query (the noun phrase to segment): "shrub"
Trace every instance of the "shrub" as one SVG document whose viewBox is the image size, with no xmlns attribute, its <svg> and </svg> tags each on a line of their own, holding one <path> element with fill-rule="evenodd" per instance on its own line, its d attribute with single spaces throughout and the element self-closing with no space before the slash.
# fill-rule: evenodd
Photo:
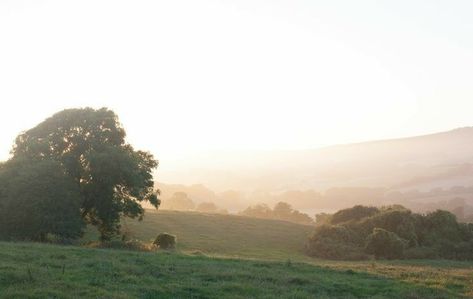
<svg viewBox="0 0 473 299">
<path fill-rule="evenodd" d="M 447 211 L 439 210 L 428 214 L 423 217 L 420 225 L 419 229 L 421 233 L 422 242 L 427 245 L 431 246 L 435 246 L 442 240 L 457 243 L 455 242 L 468 241 L 468 233 L 466 236 L 464 233 L 462 227 L 457 221 L 455 215 Z"/>
<path fill-rule="evenodd" d="M 353 233 L 344 226 L 329 226 L 325 225 L 323 226 L 317 227 L 314 233 L 309 239 L 306 245 L 306 251 L 308 255 L 321 258 L 334 259 L 345 259 L 350 260 L 363 259 L 367 256 L 363 252 L 361 247 L 356 242 Z"/>
<path fill-rule="evenodd" d="M 352 225 L 353 229 L 359 232 L 365 240 L 368 235 L 372 233 L 375 228 L 381 228 L 388 231 L 393 232 L 402 238 L 408 240 L 408 244 L 410 247 L 414 247 L 418 245 L 418 237 L 416 231 L 416 218 L 409 210 L 397 208 L 385 208 L 377 214 L 370 217 L 365 218 L 358 223 Z"/>
<path fill-rule="evenodd" d="M 342 210 L 332 215 L 322 215 L 321 222 L 326 224 L 316 228 L 314 234 L 310 237 L 306 246 L 307 253 L 312 256 L 333 259 L 352 259 L 358 256 L 363 259 L 363 254 L 372 254 L 377 258 L 393 259 L 398 258 L 438 258 L 462 260 L 473 260 L 473 224 L 459 223 L 454 215 L 450 212 L 439 210 L 425 215 L 413 213 L 402 206 L 397 205 L 378 209 L 360 206 L 356 206 L 350 209 Z"/>
<path fill-rule="evenodd" d="M 404 250 L 406 246 L 407 241 L 401 238 L 394 233 L 381 228 L 375 228 L 372 233 L 367 238 L 365 249 L 365 253 L 374 254 L 376 258 L 396 259 L 403 258 L 404 254 Z"/>
<path fill-rule="evenodd" d="M 170 249 L 174 249 L 176 245 L 176 236 L 166 233 L 162 233 L 158 235 L 153 243 L 153 244 L 157 246 L 158 248 L 167 250 Z"/>
</svg>

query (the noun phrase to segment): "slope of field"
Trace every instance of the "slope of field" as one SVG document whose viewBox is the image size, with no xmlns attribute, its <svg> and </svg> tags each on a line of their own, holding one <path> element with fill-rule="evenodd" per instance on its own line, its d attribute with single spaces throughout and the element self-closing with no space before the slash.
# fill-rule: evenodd
<svg viewBox="0 0 473 299">
<path fill-rule="evenodd" d="M 250 260 L 209 258 L 204 256 L 194 256 L 163 252 L 142 253 L 125 251 L 92 249 L 25 243 L 10 243 L 0 242 L 0 298 L 379 298 L 471 298 L 473 291 L 472 263 L 454 263 L 440 262 L 411 264 L 407 262 L 397 263 L 325 263 L 312 265 L 299 263 L 283 262 L 267 262 Z"/>
<path fill-rule="evenodd" d="M 231 215 L 205 214 L 193 212 L 159 211 L 147 210 L 143 221 L 127 221 L 125 227 L 131 232 L 132 236 L 140 240 L 148 242 L 154 239 L 158 233 L 165 232 L 176 235 L 178 240 L 178 249 L 188 252 L 197 251 L 207 254 L 236 257 L 257 258 L 285 258 L 303 255 L 303 249 L 308 236 L 313 231 L 313 227 L 291 223 L 283 221 L 260 219 Z"/>
</svg>

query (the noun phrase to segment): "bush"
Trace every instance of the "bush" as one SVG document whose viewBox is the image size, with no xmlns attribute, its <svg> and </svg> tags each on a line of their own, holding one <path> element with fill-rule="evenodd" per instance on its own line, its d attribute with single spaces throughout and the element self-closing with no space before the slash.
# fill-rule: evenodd
<svg viewBox="0 0 473 299">
<path fill-rule="evenodd" d="M 404 250 L 408 241 L 402 239 L 394 233 L 381 228 L 375 228 L 372 233 L 367 238 L 365 252 L 370 254 L 374 254 L 376 258 L 396 259 L 403 258 L 404 254 Z"/>
<path fill-rule="evenodd" d="M 153 244 L 157 246 L 158 248 L 167 250 L 170 249 L 174 249 L 176 245 L 176 236 L 166 233 L 162 233 L 158 235 L 153 243 Z"/>
<path fill-rule="evenodd" d="M 464 229 L 457 221 L 455 215 L 447 211 L 439 210 L 428 214 L 423 217 L 421 224 L 419 228 L 422 231 L 421 236 L 423 243 L 431 246 L 435 246 L 442 240 L 448 241 L 454 243 L 463 241 L 467 241 L 467 239 L 472 237 L 464 234 Z"/>
<path fill-rule="evenodd" d="M 392 208 L 385 208 L 377 214 L 363 219 L 358 223 L 352 225 L 354 230 L 358 231 L 363 236 L 365 240 L 368 235 L 372 233 L 375 228 L 380 228 L 394 233 L 400 237 L 407 240 L 410 247 L 414 247 L 418 245 L 418 237 L 416 233 L 416 217 L 408 209 Z"/>
<path fill-rule="evenodd" d="M 309 239 L 308 243 L 306 245 L 306 251 L 308 255 L 321 258 L 343 260 L 350 260 L 365 259 L 366 257 L 361 248 L 355 241 L 354 234 L 344 226 L 326 226 L 317 227 L 315 232 Z"/>
<path fill-rule="evenodd" d="M 321 222 L 326 224 L 316 228 L 314 234 L 310 237 L 306 246 L 307 254 L 318 257 L 333 259 L 352 259 L 356 257 L 364 258 L 363 254 L 373 254 L 377 258 L 393 259 L 398 258 L 438 258 L 462 260 L 473 260 L 473 224 L 459 223 L 454 215 L 450 212 L 439 210 L 425 215 L 413 213 L 409 210 L 401 206 L 384 207 L 380 209 L 360 206 L 355 206 L 354 208 L 342 210 L 332 215 L 322 215 Z"/>
</svg>

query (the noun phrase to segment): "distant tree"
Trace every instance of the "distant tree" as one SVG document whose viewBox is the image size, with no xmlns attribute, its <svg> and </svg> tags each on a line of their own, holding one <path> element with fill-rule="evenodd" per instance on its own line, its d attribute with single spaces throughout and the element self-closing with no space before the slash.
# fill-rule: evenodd
<svg viewBox="0 0 473 299">
<path fill-rule="evenodd" d="M 61 164 L 80 190 L 81 198 L 81 210 L 83 219 L 88 223 L 98 227 L 102 240 L 107 240 L 120 231 L 120 216 L 142 219 L 144 212 L 140 202 L 148 202 L 157 208 L 160 202 L 153 188 L 152 170 L 158 166 L 158 161 L 149 153 L 141 151 L 135 151 L 132 146 L 125 142 L 125 131 L 119 122 L 116 114 L 112 111 L 105 108 L 95 110 L 91 108 L 70 109 L 59 112 L 33 128 L 23 133 L 17 137 L 13 152 L 14 157 L 34 161 L 52 160 Z"/>
<path fill-rule="evenodd" d="M 291 218 L 291 215 L 293 210 L 290 204 L 289 204 L 285 202 L 279 202 L 274 206 L 273 211 L 273 213 L 276 218 L 282 219 L 286 219 Z"/>
<path fill-rule="evenodd" d="M 167 200 L 163 203 L 163 208 L 172 210 L 189 211 L 196 209 L 195 208 L 195 203 L 188 197 L 187 193 L 183 192 L 175 192 L 171 198 Z"/>
<path fill-rule="evenodd" d="M 80 212 L 81 197 L 79 187 L 72 178 L 66 175 L 65 170 L 59 162 L 48 160 L 35 162 L 16 160 L 11 160 L 0 167 L 0 237 L 4 239 L 13 239 L 45 241 L 48 235 L 53 235 L 57 238 L 66 239 L 72 239 L 80 236 L 84 225 Z"/>
<path fill-rule="evenodd" d="M 258 204 L 249 207 L 239 213 L 240 215 L 258 218 L 272 218 L 272 211 L 270 207 L 269 207 L 265 204 Z"/>
<path fill-rule="evenodd" d="M 212 202 L 203 202 L 198 205 L 196 210 L 200 212 L 209 213 L 215 213 L 218 211 L 218 207 Z"/>
<path fill-rule="evenodd" d="M 331 220 L 332 214 L 326 213 L 319 213 L 315 215 L 315 223 L 318 227 L 319 226 L 327 224 L 330 224 Z"/>
<path fill-rule="evenodd" d="M 275 219 L 288 221 L 296 223 L 305 224 L 313 224 L 313 219 L 306 214 L 293 209 L 290 205 L 284 202 L 280 202 L 275 205 L 274 209 L 269 208 L 266 204 L 260 204 L 253 206 L 249 207 L 240 213 L 242 215 L 259 218 Z"/>
<path fill-rule="evenodd" d="M 299 211 L 295 210 L 293 210 L 291 215 L 289 219 L 287 220 L 289 221 L 301 224 L 305 224 L 310 225 L 314 224 L 314 222 L 312 218 L 308 215 Z"/>
</svg>

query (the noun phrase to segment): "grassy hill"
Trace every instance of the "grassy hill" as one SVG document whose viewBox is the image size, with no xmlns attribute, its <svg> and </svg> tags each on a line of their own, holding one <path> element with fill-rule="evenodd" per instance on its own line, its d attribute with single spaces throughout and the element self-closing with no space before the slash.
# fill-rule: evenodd
<svg viewBox="0 0 473 299">
<path fill-rule="evenodd" d="M 445 262 L 425 263 L 328 263 L 312 264 L 232 259 L 221 259 L 202 256 L 193 256 L 167 252 L 149 253 L 23 243 L 8 243 L 0 242 L 0 298 L 266 298 L 471 298 L 473 291 L 472 263 L 449 263 Z"/>
<path fill-rule="evenodd" d="M 378 298 L 473 298 L 473 262 L 431 261 L 379 261 L 341 262 L 312 259 L 303 255 L 302 248 L 308 234 L 312 231 L 311 227 L 281 221 L 265 220 L 234 216 L 165 211 L 148 212 L 143 222 L 129 221 L 125 226 L 138 238 L 145 241 L 152 239 L 160 232 L 175 233 L 178 237 L 178 249 L 174 252 L 144 252 L 24 243 L 12 243 L 0 242 L 0 298 Z M 92 230 L 85 237 L 90 239 L 97 236 Z"/>
<path fill-rule="evenodd" d="M 187 252 L 195 251 L 216 256 L 276 259 L 294 258 L 303 256 L 303 248 L 309 234 L 313 231 L 313 227 L 291 223 L 283 221 L 260 219 L 231 215 L 207 214 L 192 212 L 164 211 L 147 210 L 143 221 L 127 221 L 124 227 L 129 230 L 134 238 L 148 242 L 154 239 L 158 233 L 165 232 L 176 235 L 178 239 L 178 249 Z M 96 238 L 95 234 L 90 234 L 85 238 L 90 239 Z"/>
</svg>

